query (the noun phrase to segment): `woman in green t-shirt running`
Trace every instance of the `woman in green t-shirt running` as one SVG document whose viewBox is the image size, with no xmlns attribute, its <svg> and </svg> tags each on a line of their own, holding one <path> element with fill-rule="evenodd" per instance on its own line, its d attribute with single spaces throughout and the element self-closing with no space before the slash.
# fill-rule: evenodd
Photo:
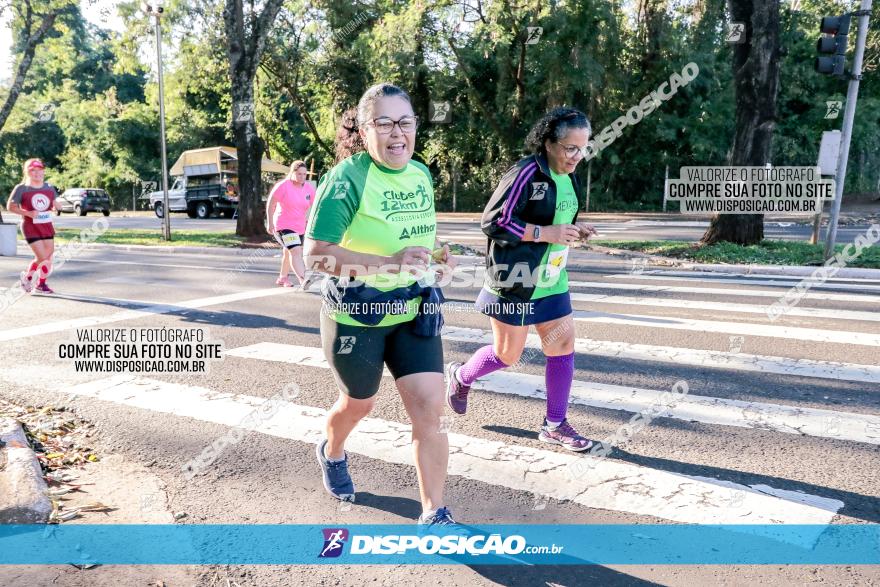
<svg viewBox="0 0 880 587">
<path fill-rule="evenodd" d="M 323 349 L 341 394 L 328 414 L 327 438 L 317 444 L 317 457 L 323 472 L 325 489 L 339 500 L 353 501 L 355 493 L 343 444 L 358 422 L 372 411 L 385 365 L 390 370 L 412 424 L 412 436 L 423 511 L 418 523 L 444 525 L 455 524 L 442 499 L 448 464 L 448 439 L 443 427 L 443 350 L 438 328 L 422 331 L 419 312 L 426 289 L 419 284 L 416 275 L 431 271 L 432 250 L 436 245 L 436 225 L 432 179 L 425 165 L 411 160 L 418 122 L 407 94 L 398 87 L 385 83 L 370 87 L 361 98 L 355 113 L 344 118 L 337 137 L 337 154 L 344 158 L 321 180 L 306 230 L 307 265 L 334 276 L 324 284 L 325 301 L 320 320 Z M 454 265 L 447 246 L 432 254 L 437 262 Z"/>
</svg>

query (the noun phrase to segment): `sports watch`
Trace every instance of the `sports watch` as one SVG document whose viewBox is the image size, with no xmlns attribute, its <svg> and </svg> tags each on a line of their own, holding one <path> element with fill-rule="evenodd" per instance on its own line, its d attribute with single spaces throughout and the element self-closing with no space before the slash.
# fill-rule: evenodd
<svg viewBox="0 0 880 587">
<path fill-rule="evenodd" d="M 539 239 L 541 230 L 540 229 L 541 227 L 536 225 L 534 228 L 533 233 L 533 240 L 538 243 Z"/>
</svg>

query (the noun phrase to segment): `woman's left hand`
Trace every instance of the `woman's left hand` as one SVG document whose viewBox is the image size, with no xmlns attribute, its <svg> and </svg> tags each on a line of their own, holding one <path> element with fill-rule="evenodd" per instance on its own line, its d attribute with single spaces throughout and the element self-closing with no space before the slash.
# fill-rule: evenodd
<svg viewBox="0 0 880 587">
<path fill-rule="evenodd" d="M 596 229 L 591 225 L 587 223 L 583 222 L 577 222 L 576 226 L 580 232 L 582 240 L 587 241 L 592 236 L 598 235 Z"/>
</svg>

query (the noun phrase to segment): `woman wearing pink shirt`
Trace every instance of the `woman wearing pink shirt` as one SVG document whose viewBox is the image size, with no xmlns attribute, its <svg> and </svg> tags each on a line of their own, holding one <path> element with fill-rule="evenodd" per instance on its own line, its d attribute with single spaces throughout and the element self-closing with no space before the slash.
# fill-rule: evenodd
<svg viewBox="0 0 880 587">
<path fill-rule="evenodd" d="M 309 208 L 314 200 L 315 190 L 310 184 L 306 183 L 307 169 L 304 161 L 296 160 L 291 166 L 288 176 L 274 186 L 269 195 L 267 204 L 268 230 L 282 246 L 283 253 L 279 276 L 275 284 L 286 287 L 294 287 L 288 276 L 291 268 L 302 286 L 305 279 L 305 268 L 302 255 L 302 236 L 305 231 Z"/>
</svg>

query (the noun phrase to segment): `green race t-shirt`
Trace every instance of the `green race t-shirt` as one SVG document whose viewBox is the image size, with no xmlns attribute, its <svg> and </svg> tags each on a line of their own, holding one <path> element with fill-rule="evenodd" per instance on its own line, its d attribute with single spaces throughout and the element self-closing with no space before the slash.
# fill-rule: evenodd
<svg viewBox="0 0 880 587">
<path fill-rule="evenodd" d="M 567 272 L 565 268 L 569 251 L 569 246 L 557 244 L 550 244 L 547 249 L 541 262 L 541 275 L 531 299 L 538 299 L 566 292 L 568 288 Z M 566 174 L 557 174 L 550 169 L 552 178 L 556 187 L 556 207 L 552 224 L 570 223 L 576 212 L 578 205 L 576 194 L 570 176 Z"/>
<path fill-rule="evenodd" d="M 321 180 L 309 218 L 306 234 L 311 239 L 335 243 L 351 251 L 386 256 L 391 256 L 406 246 L 420 246 L 433 249 L 436 233 L 436 222 L 432 180 L 428 169 L 421 163 L 411 160 L 404 169 L 395 170 L 376 164 L 367 152 L 360 152 L 339 163 Z M 408 286 L 416 281 L 416 277 L 403 273 L 379 273 L 358 278 L 368 286 L 384 291 Z M 408 302 L 408 312 L 394 315 L 386 315 L 377 326 L 393 325 L 413 319 L 419 310 L 420 298 Z M 344 313 L 338 311 L 330 314 L 333 319 L 344 324 L 363 325 Z"/>
</svg>

